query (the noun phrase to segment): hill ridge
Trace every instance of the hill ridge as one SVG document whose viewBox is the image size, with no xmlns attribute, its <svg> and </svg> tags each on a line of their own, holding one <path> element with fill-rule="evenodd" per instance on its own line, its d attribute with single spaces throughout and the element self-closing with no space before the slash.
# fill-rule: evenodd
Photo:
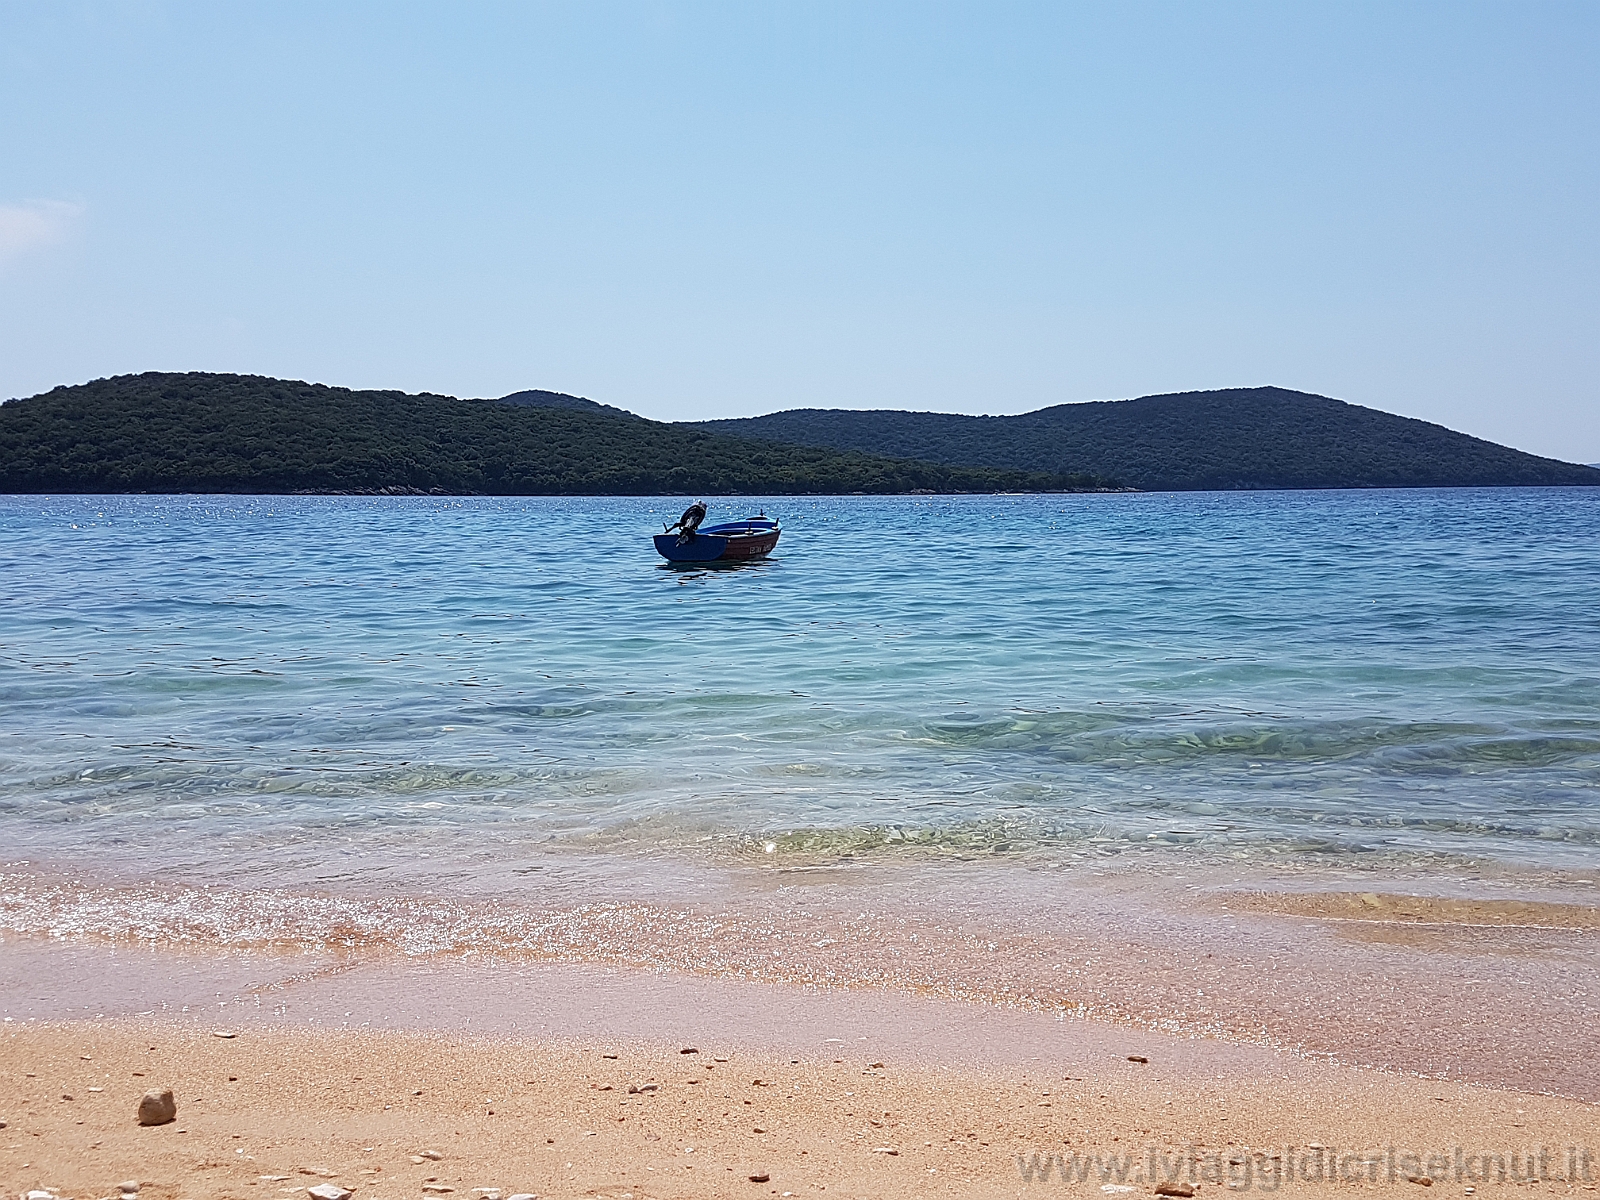
<svg viewBox="0 0 1600 1200">
<path fill-rule="evenodd" d="M 506 404 L 425 393 L 359 390 L 260 376 L 197 372 L 145 372 L 65 386 L 0 405 L 0 492 L 291 492 L 546 495 L 576 494 L 683 495 L 947 492 L 1048 489 L 1075 483 L 1039 473 L 921 463 L 742 438 L 580 407 Z M 1104 481 L 1083 479 L 1076 484 L 1090 488 Z"/>
<path fill-rule="evenodd" d="M 583 397 L 541 389 L 526 389 L 503 396 L 491 402 L 508 405 L 559 408 L 577 411 L 596 412 L 643 420 L 635 413 Z"/>
<path fill-rule="evenodd" d="M 1600 470 L 1519 451 L 1416 418 L 1404 417 L 1329 397 L 1272 386 L 1152 394 L 1131 399 L 1059 404 L 1016 415 L 988 416 L 896 410 L 792 409 L 757 417 L 694 422 L 695 427 L 726 433 L 941 462 L 1095 474 L 1119 479 L 1145 490 L 1221 490 L 1266 488 L 1600 485 Z"/>
</svg>

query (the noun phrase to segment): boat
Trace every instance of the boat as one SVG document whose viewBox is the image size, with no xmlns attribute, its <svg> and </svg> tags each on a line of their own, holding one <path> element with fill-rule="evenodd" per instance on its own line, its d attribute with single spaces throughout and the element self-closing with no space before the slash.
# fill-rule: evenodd
<svg viewBox="0 0 1600 1200">
<path fill-rule="evenodd" d="M 777 544 L 781 530 L 778 520 L 759 514 L 755 516 L 702 528 L 693 522 L 681 533 L 667 532 L 654 537 L 655 548 L 668 562 L 691 564 L 740 562 L 765 558 Z"/>
</svg>

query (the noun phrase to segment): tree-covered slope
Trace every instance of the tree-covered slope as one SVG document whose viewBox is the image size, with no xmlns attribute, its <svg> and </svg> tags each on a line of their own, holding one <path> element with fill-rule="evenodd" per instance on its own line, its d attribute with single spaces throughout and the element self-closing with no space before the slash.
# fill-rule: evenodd
<svg viewBox="0 0 1600 1200">
<path fill-rule="evenodd" d="M 456 494 L 745 494 L 1019 490 L 1047 488 L 1058 482 L 1036 473 L 897 461 L 850 452 L 772 444 L 579 408 L 521 405 L 384 391 L 358 391 L 254 376 L 150 373 L 103 379 L 0 405 L 0 492 L 262 492 L 415 490 Z"/>
<path fill-rule="evenodd" d="M 638 415 L 622 409 L 585 398 L 541 389 L 531 389 L 517 392 L 498 398 L 498 403 L 516 406 L 556 408 L 634 418 Z"/>
<path fill-rule="evenodd" d="M 1149 396 L 1134 400 L 1060 405 L 1017 416 L 981 417 L 896 411 L 793 410 L 760 417 L 697 423 L 697 427 L 724 433 L 923 460 L 1055 472 L 1085 472 L 1117 479 L 1146 490 L 1600 484 L 1600 470 L 1531 455 L 1427 423 L 1319 396 L 1276 388 L 1253 388 Z"/>
</svg>

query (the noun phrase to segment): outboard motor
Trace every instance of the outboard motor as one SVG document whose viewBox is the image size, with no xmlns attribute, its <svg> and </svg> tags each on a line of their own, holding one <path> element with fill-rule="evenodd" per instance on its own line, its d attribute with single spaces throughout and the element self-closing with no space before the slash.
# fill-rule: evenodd
<svg viewBox="0 0 1600 1200">
<path fill-rule="evenodd" d="M 682 545 L 693 540 L 696 530 L 707 514 L 706 504 L 697 500 L 682 515 L 677 522 L 666 527 L 666 533 L 676 529 L 681 531 L 676 544 Z"/>
</svg>

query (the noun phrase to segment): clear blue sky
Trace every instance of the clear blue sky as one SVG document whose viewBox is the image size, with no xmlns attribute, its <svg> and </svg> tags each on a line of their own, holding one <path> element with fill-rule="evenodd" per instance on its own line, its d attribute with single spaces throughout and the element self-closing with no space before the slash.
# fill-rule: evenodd
<svg viewBox="0 0 1600 1200">
<path fill-rule="evenodd" d="M 1054 3 L 434 4 L 0 3 L 0 397 L 144 369 L 243 371 L 351 385 L 491 396 L 530 386 L 570 391 L 666 420 L 745 415 L 798 406 L 897 407 L 994 413 L 1163 391 L 1269 383 L 1332 395 L 1568 459 L 1600 459 L 1600 2 Z"/>
</svg>

